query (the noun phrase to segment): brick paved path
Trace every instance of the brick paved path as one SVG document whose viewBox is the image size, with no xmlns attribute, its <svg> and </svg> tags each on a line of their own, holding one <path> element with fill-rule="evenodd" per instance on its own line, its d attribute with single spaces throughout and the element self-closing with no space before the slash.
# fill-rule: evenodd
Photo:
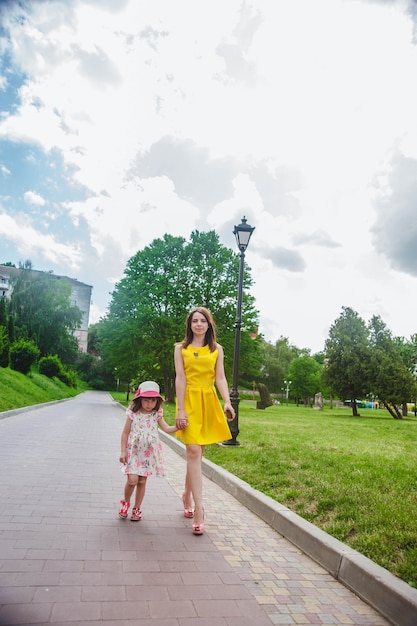
<svg viewBox="0 0 417 626">
<path fill-rule="evenodd" d="M 191 521 L 183 518 L 181 497 L 185 466 L 183 458 L 166 445 L 167 478 L 149 478 L 143 509 L 143 520 L 137 523 L 119 520 L 117 513 L 125 482 L 118 463 L 120 433 L 125 420 L 124 412 L 107 393 L 88 392 L 69 401 L 45 406 L 0 420 L 0 624 L 79 626 L 100 623 L 112 626 L 264 626 L 275 624 L 386 626 L 386 621 L 326 572 L 210 480 L 204 478 L 206 510 L 206 533 L 199 538 L 191 534 Z"/>
</svg>

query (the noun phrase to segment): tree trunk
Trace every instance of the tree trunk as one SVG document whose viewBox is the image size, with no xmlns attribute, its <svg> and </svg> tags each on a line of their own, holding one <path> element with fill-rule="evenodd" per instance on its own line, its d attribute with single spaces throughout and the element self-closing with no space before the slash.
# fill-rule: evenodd
<svg viewBox="0 0 417 626">
<path fill-rule="evenodd" d="M 356 399 L 351 399 L 352 413 L 352 414 L 354 417 L 358 417 L 361 415 L 358 413 L 357 402 L 356 404 Z"/>
<path fill-rule="evenodd" d="M 401 413 L 396 405 L 392 405 L 385 401 L 382 401 L 382 403 L 394 419 L 402 419 L 402 417 Z"/>
<path fill-rule="evenodd" d="M 164 384 L 165 400 L 169 403 L 174 403 L 175 401 L 175 383 L 169 375 L 165 375 L 164 380 Z"/>
<path fill-rule="evenodd" d="M 395 419 L 403 419 L 403 417 L 402 413 L 397 405 L 394 405 L 394 407 L 396 415 Z"/>
</svg>

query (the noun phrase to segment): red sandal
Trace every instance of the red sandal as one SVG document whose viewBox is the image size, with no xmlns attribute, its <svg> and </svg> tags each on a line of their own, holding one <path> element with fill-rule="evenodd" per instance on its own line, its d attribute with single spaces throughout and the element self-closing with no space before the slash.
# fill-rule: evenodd
<svg viewBox="0 0 417 626">
<path fill-rule="evenodd" d="M 123 500 L 121 500 L 120 503 L 122 506 L 120 510 L 119 509 L 119 514 L 118 514 L 121 519 L 126 519 L 128 516 L 128 511 L 130 506 L 130 502 L 127 502 Z"/>
<path fill-rule="evenodd" d="M 134 507 L 132 510 L 132 514 L 130 520 L 133 522 L 140 521 L 142 518 L 142 513 L 140 509 L 141 508 Z"/>
</svg>

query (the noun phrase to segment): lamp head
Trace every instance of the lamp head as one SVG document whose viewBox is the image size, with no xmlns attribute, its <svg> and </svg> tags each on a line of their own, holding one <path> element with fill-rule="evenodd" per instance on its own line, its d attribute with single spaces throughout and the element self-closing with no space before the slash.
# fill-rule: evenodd
<svg viewBox="0 0 417 626">
<path fill-rule="evenodd" d="M 246 218 L 244 216 L 241 222 L 238 226 L 234 226 L 233 234 L 235 235 L 237 244 L 240 251 L 244 252 L 248 245 L 252 234 L 256 227 L 251 227 L 247 222 Z"/>
</svg>

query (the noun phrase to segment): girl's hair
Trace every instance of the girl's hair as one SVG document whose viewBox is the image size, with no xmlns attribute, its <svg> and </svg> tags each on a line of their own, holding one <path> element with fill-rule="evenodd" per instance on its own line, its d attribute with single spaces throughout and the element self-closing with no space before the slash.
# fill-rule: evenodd
<svg viewBox="0 0 417 626">
<path fill-rule="evenodd" d="M 208 328 L 205 335 L 204 344 L 209 346 L 210 352 L 213 352 L 217 346 L 215 322 L 211 313 L 207 308 L 199 306 L 191 310 L 187 316 L 185 326 L 186 324 L 186 333 L 182 343 L 182 348 L 186 348 L 193 342 L 192 319 L 194 314 L 199 313 L 204 316 L 208 323 Z"/>
<path fill-rule="evenodd" d="M 134 413 L 139 412 L 142 407 L 142 397 L 138 397 L 133 399 L 130 404 L 129 407 Z M 153 411 L 157 411 L 159 410 L 162 403 L 162 399 L 158 397 L 154 398 L 157 402 L 155 408 L 154 407 Z"/>
</svg>

